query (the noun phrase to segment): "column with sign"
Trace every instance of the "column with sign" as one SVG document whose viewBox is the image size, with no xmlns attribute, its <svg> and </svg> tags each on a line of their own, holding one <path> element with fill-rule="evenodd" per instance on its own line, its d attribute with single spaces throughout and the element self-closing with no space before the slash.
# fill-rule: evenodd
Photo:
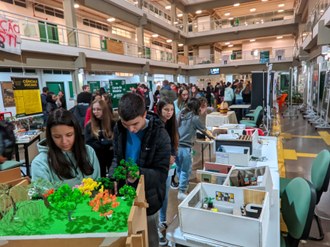
<svg viewBox="0 0 330 247">
<path fill-rule="evenodd" d="M 113 108 L 117 108 L 120 99 L 126 92 L 125 84 L 125 80 L 109 80 L 110 87 L 110 91 L 111 95 Z"/>
</svg>

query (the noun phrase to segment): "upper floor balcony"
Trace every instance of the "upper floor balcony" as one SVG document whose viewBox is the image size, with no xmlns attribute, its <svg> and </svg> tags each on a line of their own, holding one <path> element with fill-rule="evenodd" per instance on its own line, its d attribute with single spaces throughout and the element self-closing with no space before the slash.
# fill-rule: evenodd
<svg viewBox="0 0 330 247">
<path fill-rule="evenodd" d="M 265 55 L 267 51 L 249 50 L 242 50 L 240 54 L 236 53 L 228 53 L 228 51 L 220 53 L 214 56 L 189 58 L 184 56 L 172 53 L 173 51 L 165 47 L 156 47 L 155 45 L 145 46 L 139 46 L 135 43 L 125 42 L 127 41 L 117 40 L 94 33 L 88 32 L 84 30 L 73 28 L 58 24 L 46 22 L 35 18 L 23 16 L 16 14 L 3 11 L 3 15 L 8 19 L 19 24 L 22 41 L 22 47 L 23 51 L 52 53 L 60 55 L 77 56 L 77 48 L 88 49 L 92 55 L 92 51 L 107 52 L 107 60 L 110 60 L 109 55 L 113 54 L 113 61 L 118 61 L 118 54 L 121 62 L 136 63 L 144 64 L 148 61 L 157 61 L 156 65 L 165 66 L 178 66 L 182 65 L 191 67 L 194 66 L 211 66 L 212 63 L 220 64 L 223 66 L 233 66 L 249 64 L 253 61 L 256 63 L 260 62 L 259 52 Z M 285 62 L 292 61 L 292 51 L 293 47 L 287 47 L 283 48 L 274 48 L 268 49 L 269 62 Z M 70 49 L 51 46 L 47 49 L 44 45 L 36 46 L 35 43 L 27 42 L 23 41 L 30 40 L 39 42 L 59 45 L 68 47 L 74 47 L 70 54 Z M 97 53 L 94 58 L 103 59 Z M 138 58 L 140 59 L 132 59 L 132 57 Z"/>
</svg>

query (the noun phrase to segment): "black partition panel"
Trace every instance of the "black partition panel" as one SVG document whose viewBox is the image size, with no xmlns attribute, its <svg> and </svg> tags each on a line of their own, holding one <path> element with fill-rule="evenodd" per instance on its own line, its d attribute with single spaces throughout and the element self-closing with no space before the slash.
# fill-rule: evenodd
<svg viewBox="0 0 330 247">
<path fill-rule="evenodd" d="M 267 103 L 267 71 L 263 72 L 252 72 L 252 85 L 251 104 L 251 109 L 255 109 L 256 107 L 260 105 L 261 106 L 266 107 Z"/>
</svg>

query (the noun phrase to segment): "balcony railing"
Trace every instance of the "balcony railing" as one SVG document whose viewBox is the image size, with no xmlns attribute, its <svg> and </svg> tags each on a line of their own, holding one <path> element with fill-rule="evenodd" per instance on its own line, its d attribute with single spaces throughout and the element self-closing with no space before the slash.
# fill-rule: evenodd
<svg viewBox="0 0 330 247">
<path fill-rule="evenodd" d="M 195 57 L 193 56 L 189 57 L 189 65 L 217 64 L 224 66 L 231 66 L 249 64 L 267 63 L 286 62 L 291 62 L 293 58 L 293 53 L 294 47 L 293 46 L 289 47 L 286 47 L 267 49 L 243 50 L 241 53 L 232 53 L 224 52 L 220 54 L 212 55 L 205 57 Z"/>
<path fill-rule="evenodd" d="M 223 53 L 210 57 L 197 57 L 189 58 L 179 55 L 178 57 L 174 57 L 171 51 L 170 51 L 164 47 L 158 49 L 146 46 L 138 46 L 137 44 L 109 38 L 101 35 L 74 28 L 71 28 L 63 25 L 47 22 L 34 18 L 11 13 L 9 12 L 1 11 L 4 17 L 19 23 L 22 40 L 23 39 L 33 40 L 43 42 L 68 46 L 77 47 L 112 53 L 126 56 L 142 58 L 170 63 L 174 63 L 178 60 L 178 64 L 196 65 L 201 64 L 218 63 L 225 65 L 235 64 L 238 60 L 242 64 L 246 64 L 250 61 L 258 61 L 259 59 L 257 51 L 243 51 L 239 54 L 237 53 L 233 54 Z M 284 48 L 274 48 L 269 51 L 269 57 L 271 62 L 289 61 L 292 57 L 293 53 L 293 47 L 286 47 Z"/>
<path fill-rule="evenodd" d="M 269 22 L 292 19 L 294 18 L 294 10 L 287 10 L 281 13 L 275 11 L 252 15 L 238 17 L 218 20 L 212 19 L 209 21 L 203 21 L 195 20 L 191 23 L 189 23 L 188 28 L 188 32 L 199 32 L 229 28 L 240 26 L 246 26 L 256 24 L 261 24 Z"/>
</svg>

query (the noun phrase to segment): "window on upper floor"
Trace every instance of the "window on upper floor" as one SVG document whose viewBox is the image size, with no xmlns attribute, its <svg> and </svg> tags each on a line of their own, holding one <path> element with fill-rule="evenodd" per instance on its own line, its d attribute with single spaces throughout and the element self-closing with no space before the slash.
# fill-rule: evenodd
<svg viewBox="0 0 330 247">
<path fill-rule="evenodd" d="M 112 27 L 112 34 L 113 34 L 127 38 L 132 39 L 133 37 L 133 36 L 132 32 L 116 27 Z"/>
<path fill-rule="evenodd" d="M 62 10 L 56 9 L 48 6 L 42 5 L 44 4 L 35 3 L 34 5 L 34 9 L 35 11 L 43 13 L 47 15 L 52 16 L 59 18 L 64 19 L 64 12 Z"/>
<path fill-rule="evenodd" d="M 83 24 L 87 26 L 91 26 L 90 27 L 105 31 L 109 31 L 109 27 L 106 25 L 99 22 L 94 21 L 86 18 L 83 19 Z"/>
<path fill-rule="evenodd" d="M 26 0 L 0 0 L 0 2 L 5 2 L 11 4 L 17 5 L 18 6 L 27 8 L 26 7 Z"/>
</svg>

